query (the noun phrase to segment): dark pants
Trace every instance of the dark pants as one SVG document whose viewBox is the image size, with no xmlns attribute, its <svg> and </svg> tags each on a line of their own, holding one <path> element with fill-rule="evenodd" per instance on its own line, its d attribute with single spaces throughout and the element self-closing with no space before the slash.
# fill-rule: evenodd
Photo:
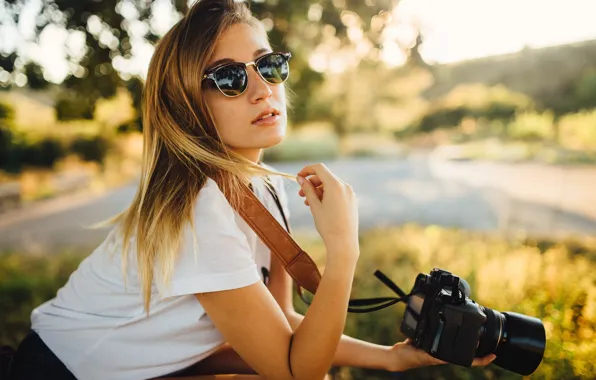
<svg viewBox="0 0 596 380">
<path fill-rule="evenodd" d="M 15 355 L 12 361 L 11 368 L 9 373 L 8 380 L 40 380 L 44 379 L 53 380 L 76 380 L 76 378 L 46 345 L 34 331 L 30 331 L 18 347 Z"/>
</svg>

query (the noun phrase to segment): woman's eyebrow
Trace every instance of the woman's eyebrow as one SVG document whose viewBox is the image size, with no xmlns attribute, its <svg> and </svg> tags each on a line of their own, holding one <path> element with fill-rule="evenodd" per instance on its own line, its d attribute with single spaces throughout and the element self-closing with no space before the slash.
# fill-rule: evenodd
<svg viewBox="0 0 596 380">
<path fill-rule="evenodd" d="M 225 63 L 234 63 L 235 61 L 229 58 L 222 58 L 224 59 L 220 59 L 214 62 L 207 67 L 206 71 L 209 71 L 216 67 Z"/>
<path fill-rule="evenodd" d="M 271 52 L 271 49 L 267 48 L 259 48 L 261 49 L 257 49 L 253 54 L 253 57 L 256 58 L 261 55 L 265 53 Z"/>
<path fill-rule="evenodd" d="M 209 65 L 206 71 L 208 71 L 222 64 L 227 63 L 232 63 L 237 62 L 229 58 L 224 58 L 216 61 Z M 267 48 L 261 48 L 257 50 L 253 53 L 253 57 L 256 58 L 261 55 L 265 53 L 271 52 L 271 49 Z"/>
</svg>

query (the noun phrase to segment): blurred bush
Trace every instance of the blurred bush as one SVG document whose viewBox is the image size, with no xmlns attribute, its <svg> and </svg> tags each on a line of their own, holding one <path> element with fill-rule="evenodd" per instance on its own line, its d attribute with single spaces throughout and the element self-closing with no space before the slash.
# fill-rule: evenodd
<svg viewBox="0 0 596 380">
<path fill-rule="evenodd" d="M 96 162 L 101 164 L 103 163 L 112 144 L 108 139 L 101 136 L 95 136 L 91 137 L 77 137 L 72 143 L 70 148 L 71 152 L 79 156 L 82 160 L 90 162 Z"/>
<path fill-rule="evenodd" d="M 66 120 L 93 119 L 95 108 L 95 106 L 91 100 L 81 96 L 77 97 L 71 95 L 61 94 L 56 101 L 55 106 L 56 116 L 58 120 Z"/>
<path fill-rule="evenodd" d="M 15 131 L 13 127 L 13 113 L 11 107 L 4 104 L 0 104 L 0 170 L 4 170 L 8 172 L 19 172 L 22 168 L 27 166 L 34 167 L 51 168 L 60 159 L 64 157 L 67 153 L 64 143 L 53 137 L 47 137 L 36 140 L 27 139 L 23 133 Z"/>
<path fill-rule="evenodd" d="M 4 121 L 13 119 L 14 117 L 14 112 L 13 108 L 9 105 L 5 103 L 0 102 L 0 121 Z"/>
<path fill-rule="evenodd" d="M 591 68 L 585 71 L 580 79 L 574 84 L 573 93 L 571 97 L 571 110 L 582 110 L 591 109 L 596 107 L 596 68 Z"/>
<path fill-rule="evenodd" d="M 11 130 L 12 125 L 14 117 L 14 112 L 13 108 L 9 105 L 4 103 L 0 103 L 0 169 L 9 167 L 13 164 L 9 161 L 10 157 L 10 150 L 12 146 L 13 142 L 13 134 Z"/>
<path fill-rule="evenodd" d="M 38 141 L 33 141 L 21 140 L 19 144 L 16 145 L 16 153 L 19 157 L 19 161 L 22 166 L 29 166 L 34 167 L 49 168 L 53 167 L 56 161 L 64 157 L 67 153 L 65 146 L 59 140 L 52 138 L 45 138 Z"/>
<path fill-rule="evenodd" d="M 13 125 L 14 121 L 14 112 L 11 106 L 0 102 L 0 169 L 10 173 L 20 173 L 24 167 L 43 168 L 53 168 L 57 161 L 65 157 L 69 154 L 75 154 L 85 161 L 92 161 L 102 164 L 112 144 L 109 139 L 99 135 L 66 137 L 60 137 L 59 134 L 41 136 L 16 130 Z"/>
<path fill-rule="evenodd" d="M 142 130 L 142 123 L 140 119 L 140 118 L 137 120 L 131 121 L 120 124 L 116 129 L 116 132 L 120 134 L 131 133 L 141 132 Z"/>
<path fill-rule="evenodd" d="M 4 148 L 0 165 L 0 170 L 4 170 L 8 172 L 17 173 L 26 167 L 41 168 L 52 168 L 57 161 L 65 157 L 71 152 L 71 148 L 65 142 L 53 137 L 47 137 L 36 140 L 21 133 L 15 133 L 9 130 L 0 131 L 0 143 Z M 84 153 L 86 158 L 96 159 L 101 159 L 104 154 L 101 147 L 96 147 L 94 140 L 90 140 L 91 142 L 84 145 L 80 143 L 73 148 L 80 150 L 75 153 L 82 154 L 81 148 L 90 150 Z"/>
<path fill-rule="evenodd" d="M 441 108 L 431 111 L 424 115 L 415 126 L 415 130 L 422 132 L 430 132 L 439 128 L 449 128 L 458 126 L 465 117 L 473 114 L 471 109 L 464 106 L 444 109 Z"/>
<path fill-rule="evenodd" d="M 428 273 L 434 266 L 446 269 L 466 279 L 472 288 L 472 298 L 481 304 L 502 311 L 515 311 L 540 318 L 546 326 L 547 346 L 543 362 L 531 378 L 536 379 L 596 379 L 596 252 L 596 241 L 508 240 L 485 234 L 432 227 L 411 226 L 371 231 L 363 234 L 360 240 L 361 254 L 354 282 L 352 298 L 362 298 L 394 295 L 372 274 L 379 269 L 406 291 L 410 290 L 418 273 Z M 405 338 L 398 332 L 404 308 L 403 303 L 383 310 L 366 314 L 349 314 L 345 334 L 364 340 L 386 345 L 391 345 Z M 522 377 L 493 365 L 482 368 L 468 368 L 449 365 L 406 371 L 399 379 L 521 379 Z M 373 370 L 346 368 L 337 371 L 339 379 L 393 379 L 395 375 Z M 303 237 L 296 237 L 302 246 L 321 266 L 324 262 L 324 247 L 319 240 Z M 295 304 L 301 312 L 305 312 L 305 304 L 295 296 Z"/>
<path fill-rule="evenodd" d="M 518 113 L 507 128 L 507 136 L 513 139 L 527 141 L 537 141 L 552 140 L 555 136 L 554 121 L 554 117 L 553 113 L 548 111 L 543 113 L 529 112 Z"/>
<path fill-rule="evenodd" d="M 559 140 L 561 145 L 569 149 L 573 149 L 596 150 L 596 110 L 591 110 L 573 114 L 569 114 L 562 117 L 559 122 Z"/>
<path fill-rule="evenodd" d="M 430 132 L 442 128 L 452 128 L 460 126 L 464 119 L 476 119 L 490 121 L 510 122 L 518 112 L 533 109 L 534 105 L 530 98 L 522 94 L 511 91 L 502 86 L 489 87 L 484 85 L 476 84 L 472 85 L 460 85 L 432 104 L 410 128 L 415 132 Z"/>
</svg>

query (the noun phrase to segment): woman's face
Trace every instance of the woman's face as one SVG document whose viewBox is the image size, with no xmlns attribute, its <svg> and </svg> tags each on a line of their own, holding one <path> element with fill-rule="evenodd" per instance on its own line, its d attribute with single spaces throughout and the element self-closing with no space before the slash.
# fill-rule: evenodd
<svg viewBox="0 0 596 380">
<path fill-rule="evenodd" d="M 285 89 L 283 84 L 273 85 L 266 82 L 258 75 L 253 66 L 249 66 L 247 70 L 248 76 L 248 88 L 239 96 L 231 98 L 224 96 L 215 86 L 208 86 L 205 94 L 207 104 L 215 120 L 216 126 L 225 144 L 229 146 L 232 150 L 255 162 L 259 160 L 262 149 L 275 145 L 281 142 L 285 134 L 287 122 Z M 215 52 L 207 66 L 208 70 L 217 62 L 223 59 L 246 63 L 252 61 L 272 50 L 263 31 L 244 23 L 234 25 L 227 29 L 217 42 Z M 270 111 L 278 113 L 276 117 L 255 121 L 261 114 Z"/>
</svg>

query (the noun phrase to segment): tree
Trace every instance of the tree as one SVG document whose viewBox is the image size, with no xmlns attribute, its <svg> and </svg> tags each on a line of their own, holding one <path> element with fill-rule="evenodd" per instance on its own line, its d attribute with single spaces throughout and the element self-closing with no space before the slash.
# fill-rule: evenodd
<svg viewBox="0 0 596 380">
<path fill-rule="evenodd" d="M 159 37 L 150 26 L 143 32 L 134 34 L 134 29 L 143 25 L 148 26 L 152 12 L 151 7 L 152 2 L 141 0 L 106 0 L 102 1 L 82 0 L 43 0 L 36 19 L 34 34 L 37 39 L 46 28 L 55 27 L 67 29 L 69 36 L 83 37 L 82 51 L 68 51 L 67 56 L 71 70 L 61 84 L 64 90 L 56 104 L 58 117 L 62 119 L 83 118 L 91 118 L 97 100 L 114 96 L 119 86 L 126 86 L 137 91 L 141 90 L 136 85 L 139 79 L 126 74 L 118 73 L 113 66 L 114 59 L 120 58 L 129 59 L 133 52 L 132 38 L 140 37 L 154 43 Z M 9 72 L 23 72 L 27 77 L 27 85 L 33 89 L 40 89 L 47 86 L 48 82 L 38 62 L 23 62 L 27 59 L 21 56 L 19 50 L 0 56 L 0 67 Z M 1 5 L 7 10 L 7 16 L 17 25 L 25 7 L 32 4 L 27 1 L 3 0 Z M 177 0 L 172 3 L 179 12 L 185 12 L 187 8 L 186 2 Z M 126 18 L 122 15 L 124 7 L 128 7 L 130 15 L 136 13 L 136 17 Z M 73 110 L 81 109 L 79 113 Z M 134 98 L 139 98 L 137 93 Z"/>
</svg>

